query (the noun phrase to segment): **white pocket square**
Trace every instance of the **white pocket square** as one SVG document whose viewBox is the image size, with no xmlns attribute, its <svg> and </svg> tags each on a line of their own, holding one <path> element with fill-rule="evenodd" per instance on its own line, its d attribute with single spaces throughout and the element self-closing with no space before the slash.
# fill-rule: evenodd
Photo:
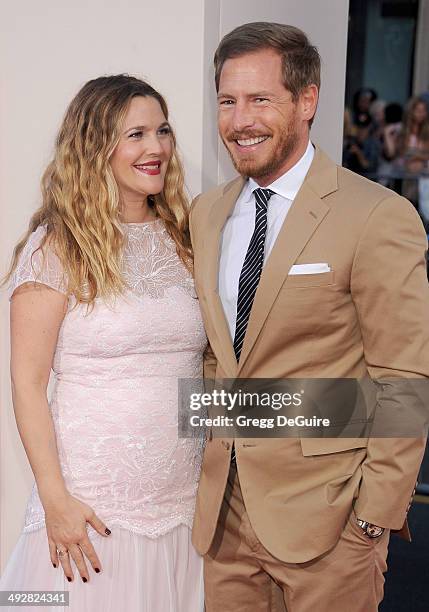
<svg viewBox="0 0 429 612">
<path fill-rule="evenodd" d="M 329 264 L 325 263 L 310 263 L 308 264 L 297 264 L 292 266 L 289 271 L 289 275 L 310 274 L 315 274 L 326 273 L 331 271 Z"/>
</svg>

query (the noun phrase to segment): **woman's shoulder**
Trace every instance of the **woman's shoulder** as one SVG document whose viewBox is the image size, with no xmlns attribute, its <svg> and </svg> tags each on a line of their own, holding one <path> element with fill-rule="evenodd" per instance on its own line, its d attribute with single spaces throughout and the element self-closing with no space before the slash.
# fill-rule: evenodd
<svg viewBox="0 0 429 612">
<path fill-rule="evenodd" d="M 18 286 L 28 282 L 40 283 L 48 286 L 62 293 L 67 294 L 67 284 L 63 267 L 60 260 L 55 251 L 52 237 L 48 235 L 48 228 L 44 225 L 39 225 L 34 231 L 30 233 L 18 257 L 14 271 L 11 277 L 8 289 L 9 297 L 10 298 Z"/>
</svg>

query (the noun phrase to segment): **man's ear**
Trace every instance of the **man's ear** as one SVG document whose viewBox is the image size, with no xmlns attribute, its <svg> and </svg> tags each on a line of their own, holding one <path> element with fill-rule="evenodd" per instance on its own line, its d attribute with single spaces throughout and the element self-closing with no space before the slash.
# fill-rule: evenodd
<svg viewBox="0 0 429 612">
<path fill-rule="evenodd" d="M 300 94 L 299 100 L 299 104 L 301 119 L 309 121 L 314 117 L 317 108 L 318 100 L 318 96 L 319 94 L 317 85 L 310 85 L 302 90 Z"/>
</svg>

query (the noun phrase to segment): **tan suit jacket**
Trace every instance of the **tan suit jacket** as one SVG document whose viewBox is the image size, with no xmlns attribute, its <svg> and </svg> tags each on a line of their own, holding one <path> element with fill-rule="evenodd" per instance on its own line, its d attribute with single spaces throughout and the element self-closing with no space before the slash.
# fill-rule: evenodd
<svg viewBox="0 0 429 612">
<path fill-rule="evenodd" d="M 196 198 L 191 209 L 191 235 L 195 258 L 195 281 L 210 347 L 206 354 L 205 376 L 221 378 L 354 377 L 429 377 L 429 290 L 426 275 L 425 253 L 428 241 L 416 210 L 404 198 L 333 163 L 318 147 L 313 163 L 282 227 L 262 273 L 253 305 L 239 364 L 236 359 L 218 291 L 219 244 L 222 229 L 244 185 L 241 177 Z M 355 514 L 368 521 L 395 530 L 402 529 L 424 450 L 424 439 L 318 438 L 250 439 L 236 438 L 235 445 L 242 492 L 249 518 L 260 541 L 271 554 L 285 562 L 306 562 L 336 545 L 355 500 Z M 207 441 L 198 493 L 192 542 L 201 554 L 207 553 L 214 535 L 229 470 L 232 439 L 213 438 Z M 297 276 L 287 274 L 293 264 L 328 262 L 332 272 Z M 381 393 L 378 398 L 380 405 L 387 400 Z"/>
</svg>

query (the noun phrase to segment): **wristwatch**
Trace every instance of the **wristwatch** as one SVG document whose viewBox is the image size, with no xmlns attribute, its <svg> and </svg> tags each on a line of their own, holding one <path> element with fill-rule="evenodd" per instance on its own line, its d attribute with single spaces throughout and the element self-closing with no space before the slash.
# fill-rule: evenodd
<svg viewBox="0 0 429 612">
<path fill-rule="evenodd" d="M 366 535 L 370 538 L 374 539 L 380 537 L 384 533 L 385 529 L 383 528 L 360 519 L 356 519 L 358 524 Z"/>
</svg>

